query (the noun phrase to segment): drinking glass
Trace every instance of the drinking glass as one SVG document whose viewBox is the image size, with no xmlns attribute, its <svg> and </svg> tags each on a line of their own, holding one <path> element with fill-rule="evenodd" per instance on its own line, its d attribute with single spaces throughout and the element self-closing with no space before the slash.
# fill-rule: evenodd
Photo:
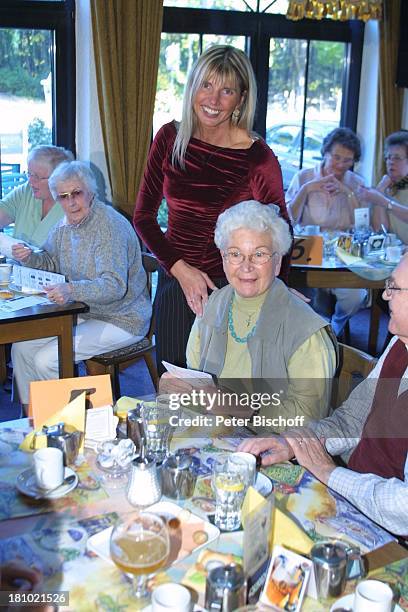
<svg viewBox="0 0 408 612">
<path fill-rule="evenodd" d="M 147 453 L 153 455 L 157 463 L 161 463 L 169 453 L 170 441 L 175 427 L 171 426 L 169 421 L 170 417 L 174 415 L 174 411 L 170 410 L 167 396 L 163 395 L 158 395 L 154 406 L 150 406 L 144 403 L 141 408 L 141 413 Z"/>
<path fill-rule="evenodd" d="M 233 531 L 239 529 L 241 522 L 241 508 L 247 486 L 248 480 L 247 472 L 242 473 L 232 466 L 227 457 L 214 465 L 212 483 L 216 501 L 215 520 L 214 518 L 215 525 L 224 531 Z"/>
<path fill-rule="evenodd" d="M 165 565 L 169 555 L 170 550 L 169 535 L 166 523 L 160 516 L 147 512 L 140 512 L 115 526 L 112 532 L 110 542 L 110 550 L 111 558 L 122 572 L 132 575 L 135 603 L 135 609 L 141 609 L 149 603 L 150 596 L 147 586 L 147 578 Z"/>
</svg>

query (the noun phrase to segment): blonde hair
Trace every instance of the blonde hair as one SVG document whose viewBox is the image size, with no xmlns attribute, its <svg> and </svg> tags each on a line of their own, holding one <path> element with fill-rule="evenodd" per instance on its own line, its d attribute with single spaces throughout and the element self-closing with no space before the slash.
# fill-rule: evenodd
<svg viewBox="0 0 408 612">
<path fill-rule="evenodd" d="M 235 86 L 243 97 L 240 107 L 240 115 L 236 125 L 249 133 L 252 129 L 256 107 L 257 89 L 255 78 L 249 59 L 243 51 L 227 45 L 215 45 L 208 48 L 196 61 L 189 74 L 184 94 L 182 116 L 177 135 L 173 146 L 172 159 L 173 166 L 177 164 L 185 169 L 185 155 L 188 144 L 197 126 L 197 119 L 193 107 L 195 97 L 203 82 L 211 76 Z"/>
</svg>

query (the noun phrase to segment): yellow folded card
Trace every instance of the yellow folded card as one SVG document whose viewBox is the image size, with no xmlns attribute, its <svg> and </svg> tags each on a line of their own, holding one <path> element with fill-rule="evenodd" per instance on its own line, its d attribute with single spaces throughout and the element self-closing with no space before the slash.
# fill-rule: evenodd
<svg viewBox="0 0 408 612">
<path fill-rule="evenodd" d="M 308 555 L 314 542 L 312 540 L 293 520 L 278 508 L 275 506 L 274 518 L 272 522 L 272 546 L 279 545 L 304 555 Z"/>
<path fill-rule="evenodd" d="M 20 445 L 21 450 L 29 452 L 45 447 L 47 444 L 46 436 L 36 436 L 34 446 L 34 438 L 36 433 L 41 432 L 43 425 L 49 426 L 62 422 L 66 425 L 70 426 L 81 432 L 85 432 L 85 404 L 86 394 L 83 392 L 64 407 L 50 416 L 38 425 L 38 427 L 28 434 Z M 82 441 L 79 452 L 83 454 L 84 441 Z"/>
</svg>

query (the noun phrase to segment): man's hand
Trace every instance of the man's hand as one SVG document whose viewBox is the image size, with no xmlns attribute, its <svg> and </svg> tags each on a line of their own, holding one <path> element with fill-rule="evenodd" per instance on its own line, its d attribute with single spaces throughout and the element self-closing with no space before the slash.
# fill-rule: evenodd
<svg viewBox="0 0 408 612">
<path fill-rule="evenodd" d="M 286 461 L 294 457 L 294 452 L 284 437 L 278 436 L 272 436 L 267 438 L 260 438 L 256 437 L 244 440 L 240 444 L 237 450 L 250 453 L 254 455 L 258 456 L 264 453 L 262 457 L 262 465 L 267 466 L 269 465 Z"/>
<path fill-rule="evenodd" d="M 336 465 L 320 440 L 313 434 L 309 431 L 306 437 L 300 435 L 287 439 L 294 452 L 298 463 L 310 472 L 323 483 L 327 485 L 331 474 L 336 467 Z"/>
<path fill-rule="evenodd" d="M 51 285 L 44 288 L 48 298 L 55 303 L 60 305 L 68 303 L 72 298 L 72 289 L 70 283 L 62 283 L 55 285 Z"/>
</svg>

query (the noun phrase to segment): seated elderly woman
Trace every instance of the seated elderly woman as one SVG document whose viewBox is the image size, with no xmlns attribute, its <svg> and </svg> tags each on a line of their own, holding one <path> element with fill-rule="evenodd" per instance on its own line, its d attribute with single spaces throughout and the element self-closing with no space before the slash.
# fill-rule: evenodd
<svg viewBox="0 0 408 612">
<path fill-rule="evenodd" d="M 79 317 L 74 332 L 74 354 L 76 363 L 108 350 L 114 350 L 138 341 L 147 334 L 151 313 L 151 304 L 146 283 L 146 275 L 142 265 L 139 243 L 132 226 L 120 213 L 96 199 L 96 182 L 93 173 L 85 163 L 77 161 L 62 163 L 53 173 L 49 180 L 50 191 L 62 207 L 66 216 L 51 232 L 44 246 L 44 252 L 36 254 L 22 244 L 13 246 L 13 256 L 25 265 L 60 273 L 66 276 L 66 282 L 46 288 L 48 298 L 59 305 L 72 301 L 81 301 L 89 304 L 89 312 Z M 58 378 L 58 359 L 57 340 L 52 337 L 12 344 L 12 355 L 15 379 L 21 403 L 28 404 L 29 381 Z"/>
<path fill-rule="evenodd" d="M 74 157 L 72 153 L 64 148 L 50 145 L 39 145 L 31 150 L 28 156 L 28 182 L 15 188 L 0 201 L 0 229 L 14 222 L 14 236 L 35 246 L 40 246 L 45 242 L 52 227 L 62 219 L 64 213 L 60 204 L 56 202 L 49 189 L 48 179 L 55 168 L 62 162 L 72 161 Z"/>
<path fill-rule="evenodd" d="M 350 169 L 361 157 L 361 146 L 357 135 L 349 128 L 336 128 L 324 138 L 321 151 L 324 160 L 314 167 L 301 170 L 293 178 L 286 194 L 286 202 L 290 216 L 294 224 L 305 225 L 318 225 L 321 230 L 348 230 L 354 226 L 354 210 L 362 205 L 358 198 L 358 190 L 363 184 L 363 179 Z M 336 335 L 340 336 L 349 318 L 365 305 L 367 298 L 367 290 L 360 289 L 334 288 L 314 290 L 312 294 L 315 300 L 314 305 L 319 312 L 330 295 L 336 299 L 334 310 L 331 314 L 331 324 Z"/>
<path fill-rule="evenodd" d="M 380 230 L 382 225 L 397 235 L 404 244 L 408 244 L 408 131 L 403 130 L 391 134 L 386 138 L 384 143 L 386 168 L 387 172 L 381 179 L 376 188 L 367 189 L 362 187 L 359 191 L 359 196 L 362 201 L 375 205 L 373 224 L 375 230 Z"/>
<path fill-rule="evenodd" d="M 229 285 L 212 293 L 201 318 L 197 317 L 191 331 L 187 348 L 187 362 L 189 367 L 216 375 L 222 386 L 235 387 L 233 379 L 245 379 L 252 392 L 274 390 L 279 392 L 286 386 L 285 393 L 280 395 L 280 404 L 275 407 L 271 404 L 261 408 L 261 415 L 290 419 L 304 416 L 303 423 L 322 415 L 327 415 L 329 410 L 331 383 L 336 367 L 337 344 L 328 324 L 302 300 L 293 294 L 278 277 L 283 255 L 288 252 L 291 245 L 291 237 L 288 224 L 278 215 L 273 205 L 263 205 L 255 201 L 243 201 L 219 215 L 215 231 L 215 242 L 221 253 L 224 269 Z M 285 430 L 285 421 L 274 419 L 273 431 Z M 165 373 L 164 389 L 170 390 L 171 377 Z M 180 381 L 174 381 L 173 390 L 180 390 Z"/>
</svg>

